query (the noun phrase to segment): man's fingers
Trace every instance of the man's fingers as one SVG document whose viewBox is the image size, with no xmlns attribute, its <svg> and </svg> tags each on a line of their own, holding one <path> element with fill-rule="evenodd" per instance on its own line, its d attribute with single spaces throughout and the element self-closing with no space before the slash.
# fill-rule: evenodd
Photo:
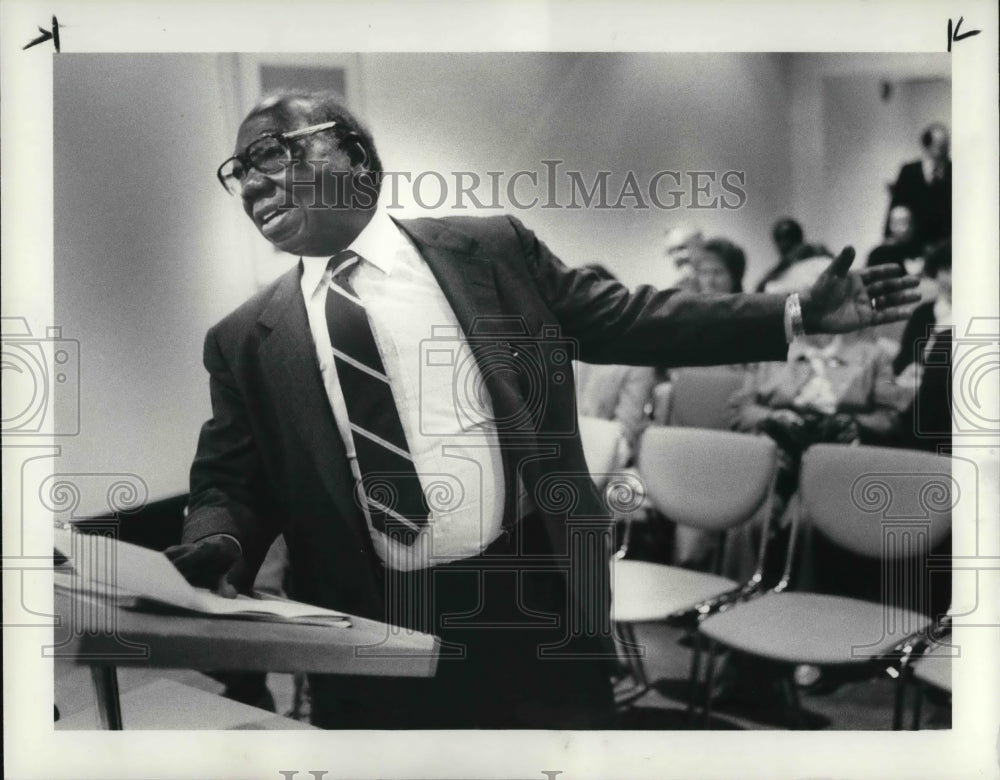
<svg viewBox="0 0 1000 780">
<path fill-rule="evenodd" d="M 877 307 L 880 309 L 887 309 L 898 306 L 914 303 L 919 303 L 921 299 L 919 292 L 907 291 L 878 296 L 876 300 Z"/>
<path fill-rule="evenodd" d="M 182 544 L 169 547 L 162 552 L 170 561 L 175 561 L 183 557 L 188 554 L 194 549 L 194 545 L 188 544 Z"/>
<path fill-rule="evenodd" d="M 904 320 L 908 320 L 916 307 L 915 303 L 904 306 L 896 306 L 874 312 L 874 320 L 872 324 L 882 324 Z"/>
<path fill-rule="evenodd" d="M 847 246 L 841 252 L 835 260 L 831 264 L 828 270 L 834 275 L 842 277 L 846 276 L 855 257 L 855 251 L 853 247 Z"/>
<path fill-rule="evenodd" d="M 919 286 L 919 281 L 916 277 L 908 276 L 903 277 L 873 282 L 866 284 L 866 292 L 869 297 L 875 297 L 883 295 L 916 288 Z"/>
<path fill-rule="evenodd" d="M 230 598 L 234 599 L 238 594 L 237 588 L 227 579 L 227 575 L 221 577 L 213 590 L 216 594 L 226 598 Z"/>
<path fill-rule="evenodd" d="M 222 576 L 218 580 L 213 589 L 217 594 L 227 598 L 235 598 L 238 594 L 246 579 L 246 562 L 241 558 L 234 562 Z"/>
<path fill-rule="evenodd" d="M 881 264 L 863 269 L 859 271 L 863 281 L 867 284 L 877 280 L 903 276 L 905 272 L 898 264 L 892 263 L 887 264 Z"/>
</svg>

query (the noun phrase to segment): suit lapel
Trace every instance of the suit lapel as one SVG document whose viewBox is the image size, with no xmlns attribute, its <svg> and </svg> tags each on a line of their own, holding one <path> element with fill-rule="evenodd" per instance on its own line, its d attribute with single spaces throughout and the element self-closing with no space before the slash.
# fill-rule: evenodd
<svg viewBox="0 0 1000 780">
<path fill-rule="evenodd" d="M 423 219 L 397 223 L 413 240 L 432 272 L 456 316 L 476 360 L 491 400 L 501 446 L 505 485 L 505 524 L 516 523 L 523 464 L 530 464 L 537 445 L 530 422 L 524 415 L 527 405 L 515 371 L 511 370 L 514 350 L 507 339 L 525 336 L 523 320 L 505 312 L 501 305 L 492 261 L 479 253 L 475 239 L 448 227 L 436 220 Z M 504 425 L 503 420 L 522 422 Z"/>
<path fill-rule="evenodd" d="M 271 329 L 271 333 L 263 342 L 259 350 L 263 370 L 285 419 L 290 420 L 312 457 L 325 486 L 344 515 L 350 517 L 357 514 L 357 507 L 351 499 L 353 488 L 345 449 L 334 420 L 317 360 L 300 285 L 300 272 L 297 266 L 282 277 L 269 303 L 259 318 L 261 324 Z"/>
<path fill-rule="evenodd" d="M 456 316 L 466 336 L 478 333 L 477 322 L 484 317 L 495 317 L 501 315 L 501 310 L 491 262 L 477 254 L 477 244 L 472 237 L 446 227 L 436 220 L 420 219 L 401 222 L 393 221 L 412 239 L 431 270 Z"/>
</svg>

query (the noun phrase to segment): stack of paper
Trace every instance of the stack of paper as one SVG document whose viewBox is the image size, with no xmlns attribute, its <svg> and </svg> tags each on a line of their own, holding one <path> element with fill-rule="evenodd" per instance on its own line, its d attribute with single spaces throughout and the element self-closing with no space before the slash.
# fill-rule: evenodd
<svg viewBox="0 0 1000 780">
<path fill-rule="evenodd" d="M 256 597 L 241 595 L 234 599 L 219 596 L 206 589 L 191 586 L 167 558 L 161 553 L 99 534 L 87 534 L 68 529 L 56 528 L 53 546 L 67 558 L 72 571 L 70 578 L 56 581 L 60 586 L 79 591 L 115 595 L 123 605 L 141 609 L 162 608 L 212 615 L 264 620 L 291 621 L 349 628 L 351 619 L 342 613 L 307 604 L 266 596 Z"/>
</svg>

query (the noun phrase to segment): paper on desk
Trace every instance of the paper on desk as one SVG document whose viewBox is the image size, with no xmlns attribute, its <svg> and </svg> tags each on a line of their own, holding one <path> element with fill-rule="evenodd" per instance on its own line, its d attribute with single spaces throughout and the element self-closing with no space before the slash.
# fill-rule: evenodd
<svg viewBox="0 0 1000 780">
<path fill-rule="evenodd" d="M 75 574 L 74 584 L 83 588 L 101 586 L 118 594 L 190 611 L 211 615 L 314 622 L 345 627 L 350 626 L 349 617 L 342 613 L 307 604 L 287 600 L 242 596 L 232 599 L 221 597 L 208 590 L 191 586 L 164 554 L 99 534 L 87 534 L 60 528 L 55 528 L 54 547 L 69 559 Z"/>
</svg>

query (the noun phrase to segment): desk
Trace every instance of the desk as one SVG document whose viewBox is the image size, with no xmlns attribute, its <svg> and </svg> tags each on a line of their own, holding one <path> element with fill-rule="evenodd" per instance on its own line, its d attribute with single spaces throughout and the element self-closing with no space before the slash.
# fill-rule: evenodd
<svg viewBox="0 0 1000 780">
<path fill-rule="evenodd" d="M 363 618 L 351 617 L 351 628 L 138 612 L 118 607 L 109 600 L 57 589 L 54 604 L 57 617 L 53 645 L 46 654 L 90 665 L 102 726 L 111 729 L 122 729 L 116 668 L 121 665 L 220 671 L 294 672 L 413 677 L 430 677 L 435 674 L 439 643 L 434 636 L 410 632 Z"/>
</svg>

